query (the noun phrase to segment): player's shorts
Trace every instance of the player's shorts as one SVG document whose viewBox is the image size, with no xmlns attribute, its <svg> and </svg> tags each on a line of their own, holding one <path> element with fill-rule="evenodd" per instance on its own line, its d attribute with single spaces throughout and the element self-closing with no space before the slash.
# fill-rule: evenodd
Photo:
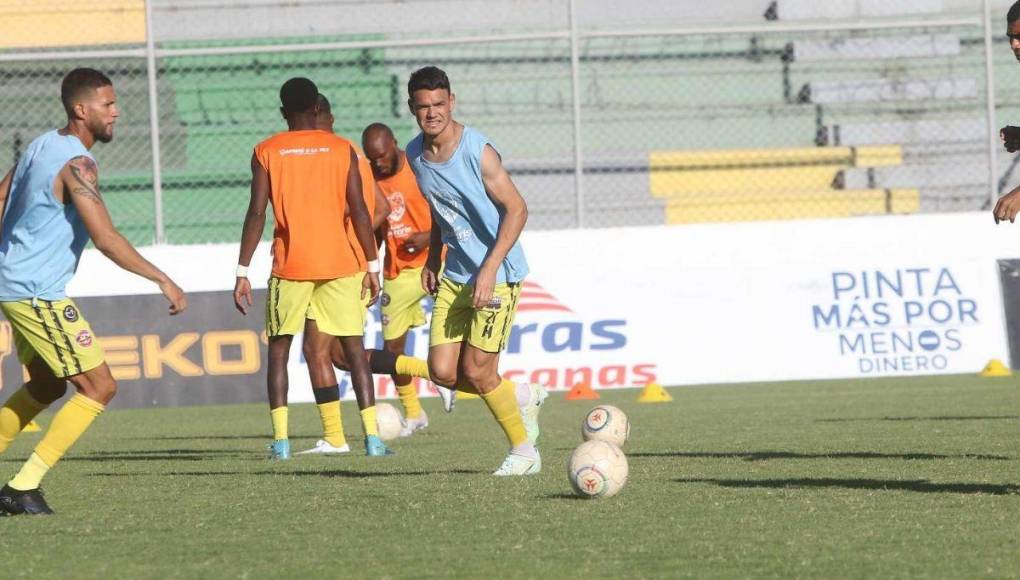
<svg viewBox="0 0 1020 580">
<path fill-rule="evenodd" d="M 319 331 L 332 336 L 360 336 L 364 334 L 365 310 L 361 296 L 364 273 L 359 273 L 331 280 L 313 281 L 298 281 L 281 279 L 274 276 L 269 279 L 266 307 L 266 331 L 268 336 L 294 335 L 303 331 L 306 319 L 315 320 Z"/>
<path fill-rule="evenodd" d="M 383 334 L 385 340 L 390 340 L 398 338 L 406 334 L 409 329 L 424 325 L 426 321 L 424 310 L 420 301 L 428 296 L 422 287 L 421 278 L 423 267 L 416 268 L 406 268 L 400 271 L 396 278 L 385 280 L 381 297 L 382 320 Z"/>
<path fill-rule="evenodd" d="M 89 324 L 73 301 L 69 298 L 57 301 L 31 300 L 0 302 L 0 308 L 11 325 L 19 360 L 25 366 L 39 356 L 57 377 L 68 377 L 80 374 L 100 366 L 105 361 L 105 354 Z"/>
<path fill-rule="evenodd" d="M 432 315 L 430 333 L 430 346 L 460 342 L 466 338 L 469 344 L 486 352 L 499 353 L 505 348 L 510 334 L 519 299 L 521 287 L 520 283 L 495 285 L 491 302 L 486 307 L 476 310 L 471 302 L 475 286 L 451 281 L 447 278 L 443 278 L 440 283 Z"/>
</svg>

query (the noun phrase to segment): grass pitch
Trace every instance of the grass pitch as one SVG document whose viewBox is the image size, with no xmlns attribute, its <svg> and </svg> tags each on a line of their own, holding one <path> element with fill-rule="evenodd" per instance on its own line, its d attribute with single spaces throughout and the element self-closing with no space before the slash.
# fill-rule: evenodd
<svg viewBox="0 0 1020 580">
<path fill-rule="evenodd" d="M 424 433 L 395 443 L 395 458 L 364 458 L 355 404 L 344 403 L 345 427 L 355 452 L 345 457 L 299 457 L 281 464 L 264 460 L 270 420 L 262 405 L 107 412 L 47 479 L 44 486 L 57 517 L 0 518 L 0 541 L 5 557 L 0 576 L 33 578 L 182 577 L 192 578 L 609 577 L 1020 577 L 1020 388 L 1016 379 L 926 378 L 673 388 L 674 403 L 638 405 L 635 391 L 604 392 L 602 401 L 620 406 L 631 417 L 630 480 L 619 496 L 598 502 L 573 498 L 565 474 L 566 457 L 580 441 L 579 423 L 592 404 L 551 397 L 542 413 L 544 472 L 528 479 L 491 478 L 505 451 L 501 435 L 481 401 L 461 401 L 453 415 L 443 414 L 435 400 L 425 402 L 432 424 Z M 313 405 L 293 405 L 291 413 L 292 444 L 297 451 L 315 442 L 319 421 Z M 17 469 L 41 434 L 24 434 L 1 460 L 4 478 Z"/>
</svg>

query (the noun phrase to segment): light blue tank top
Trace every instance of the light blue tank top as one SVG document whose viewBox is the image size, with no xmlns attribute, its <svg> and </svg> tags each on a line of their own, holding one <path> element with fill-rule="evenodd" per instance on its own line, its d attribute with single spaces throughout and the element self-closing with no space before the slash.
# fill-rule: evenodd
<svg viewBox="0 0 1020 580">
<path fill-rule="evenodd" d="M 499 210 L 486 193 L 481 174 L 481 158 L 485 145 L 490 144 L 486 136 L 465 125 L 458 147 L 449 160 L 443 163 L 431 163 L 423 157 L 423 135 L 420 134 L 407 145 L 406 155 L 421 190 L 431 206 L 433 218 L 440 224 L 444 242 L 448 247 L 444 275 L 455 282 L 473 284 L 477 273 L 497 236 L 500 219 Z M 497 273 L 497 283 L 516 283 L 524 279 L 529 269 L 519 240 L 510 250 Z"/>
<path fill-rule="evenodd" d="M 72 135 L 61 135 L 55 130 L 44 134 L 32 141 L 18 162 L 11 186 L 0 231 L 0 301 L 15 301 L 29 299 L 60 300 L 66 297 L 65 288 L 75 272 L 82 252 L 89 238 L 87 231 L 73 203 L 59 204 L 53 194 L 53 186 L 59 172 L 74 157 L 91 155 L 78 138 Z"/>
</svg>

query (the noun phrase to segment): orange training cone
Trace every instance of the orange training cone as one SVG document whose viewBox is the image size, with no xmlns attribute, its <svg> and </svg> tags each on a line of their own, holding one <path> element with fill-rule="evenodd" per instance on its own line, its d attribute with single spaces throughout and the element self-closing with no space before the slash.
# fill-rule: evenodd
<svg viewBox="0 0 1020 580">
<path fill-rule="evenodd" d="M 654 382 L 652 383 L 648 383 L 643 389 L 637 400 L 643 403 L 650 403 L 669 402 L 673 400 L 672 396 L 659 384 Z"/>
<path fill-rule="evenodd" d="M 567 400 L 595 400 L 600 398 L 598 394 L 586 383 L 580 382 L 575 385 L 567 394 L 565 398 Z"/>
</svg>

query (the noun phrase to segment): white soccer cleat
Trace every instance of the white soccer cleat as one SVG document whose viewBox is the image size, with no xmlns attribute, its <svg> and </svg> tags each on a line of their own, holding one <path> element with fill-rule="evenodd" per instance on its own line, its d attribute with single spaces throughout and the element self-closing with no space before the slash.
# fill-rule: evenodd
<svg viewBox="0 0 1020 580">
<path fill-rule="evenodd" d="M 437 385 L 436 387 L 442 402 L 444 410 L 448 413 L 452 412 L 456 403 L 456 390 L 446 388 Z"/>
<path fill-rule="evenodd" d="M 296 453 L 296 455 L 313 454 L 334 455 L 350 453 L 351 449 L 347 443 L 340 447 L 335 447 L 325 440 L 321 439 L 316 442 L 314 447 L 310 449 Z"/>
<path fill-rule="evenodd" d="M 541 457 L 536 448 L 533 455 L 522 455 L 511 452 L 505 459 L 500 468 L 493 472 L 493 476 L 509 476 L 532 475 L 541 472 Z"/>
<path fill-rule="evenodd" d="M 539 415 L 542 405 L 548 396 L 548 392 L 544 386 L 536 384 L 529 384 L 530 394 L 528 402 L 524 405 L 520 407 L 522 418 L 529 442 L 534 445 L 537 441 L 540 434 Z"/>
<path fill-rule="evenodd" d="M 399 437 L 407 437 L 419 430 L 426 428 L 429 424 L 428 417 L 423 409 L 418 417 L 413 419 L 409 418 L 405 418 L 405 424 L 399 433 Z"/>
</svg>

